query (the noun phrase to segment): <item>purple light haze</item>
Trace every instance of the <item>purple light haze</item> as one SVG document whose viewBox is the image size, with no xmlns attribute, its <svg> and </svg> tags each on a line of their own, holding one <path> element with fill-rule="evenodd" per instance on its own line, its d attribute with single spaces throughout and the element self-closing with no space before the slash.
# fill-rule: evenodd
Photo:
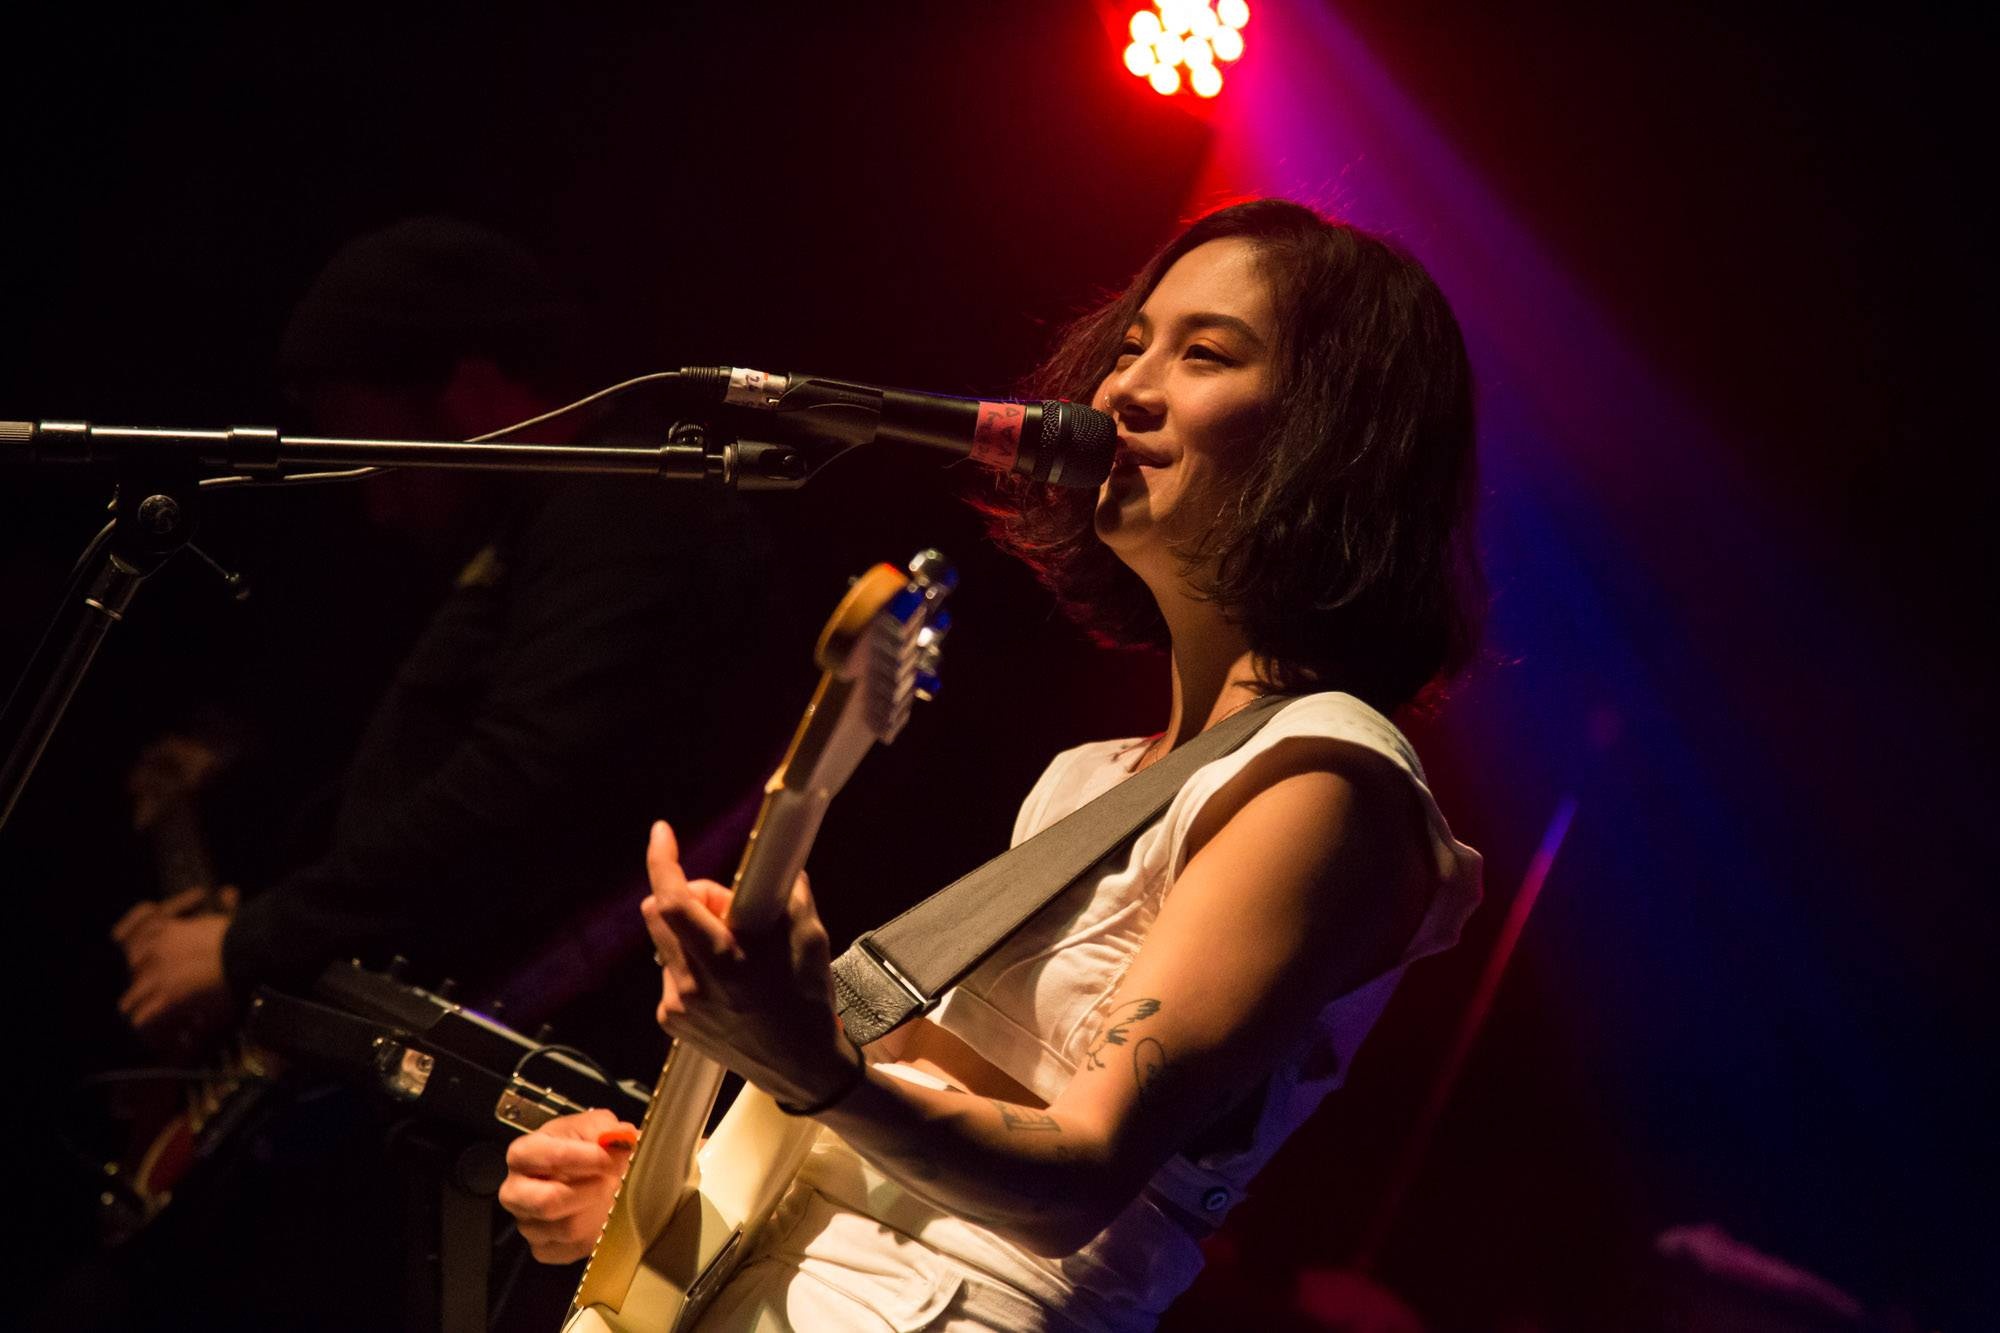
<svg viewBox="0 0 2000 1333">
<path fill-rule="evenodd" d="M 1462 320 L 1480 386 L 1483 547 L 1495 595 L 1489 639 L 1504 661 L 1473 680 L 1439 736 L 1465 775 L 1474 821 L 1498 841 L 1488 891 L 1504 894 L 1546 809 L 1562 791 L 1581 798 L 1577 834 L 1528 935 L 1525 960 L 1545 976 L 1573 1036 L 1623 1097 L 1622 1118 L 1658 1162 L 1711 1161 L 1718 1182 L 1749 1159 L 1772 1190 L 1808 1190 L 1818 1165 L 1793 1132 L 1799 1119 L 1835 1098 L 1856 1118 L 1842 1132 L 1886 1136 L 1896 1128 L 1882 1071 L 1893 1051 L 1856 1049 L 1856 1016 L 1872 999 L 1838 977 L 1855 941 L 1834 939 L 1817 895 L 1848 865 L 1838 825 L 1884 813 L 1854 804 L 1855 747 L 1899 764 L 1934 765 L 1940 736 L 1864 703 L 1891 680 L 1921 695 L 1918 670 L 1856 622 L 1824 535 L 1794 497 L 1758 480 L 1748 465 L 1755 441 L 1733 440 L 1661 375 L 1394 82 L 1329 4 L 1257 5 L 1243 58 L 1207 115 L 1213 135 L 1208 164 L 1187 199 L 1190 216 L 1244 195 L 1285 194 L 1396 240 L 1427 264 Z M 1789 1070 L 1746 1093 L 1742 1070 Z"/>
</svg>

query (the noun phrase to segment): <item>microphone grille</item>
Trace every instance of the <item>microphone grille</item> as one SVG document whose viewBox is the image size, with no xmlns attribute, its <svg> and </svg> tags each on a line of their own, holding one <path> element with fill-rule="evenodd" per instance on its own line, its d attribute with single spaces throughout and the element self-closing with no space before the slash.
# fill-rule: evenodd
<svg viewBox="0 0 2000 1333">
<path fill-rule="evenodd" d="M 1043 457 L 1050 461 L 1046 482 L 1071 488 L 1094 489 L 1108 477 L 1117 446 L 1116 424 L 1108 414 L 1081 404 L 1051 401 L 1043 403 Z"/>
</svg>

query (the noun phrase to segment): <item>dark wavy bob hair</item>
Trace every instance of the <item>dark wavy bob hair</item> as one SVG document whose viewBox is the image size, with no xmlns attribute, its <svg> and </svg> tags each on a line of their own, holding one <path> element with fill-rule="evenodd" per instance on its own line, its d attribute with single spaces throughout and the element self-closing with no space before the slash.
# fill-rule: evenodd
<svg viewBox="0 0 2000 1333">
<path fill-rule="evenodd" d="M 1248 636 L 1262 687 L 1279 692 L 1342 689 L 1392 713 L 1448 679 L 1471 659 L 1485 603 L 1470 532 L 1475 470 L 1471 374 L 1459 327 L 1443 296 L 1422 266 L 1388 242 L 1288 201 L 1264 198 L 1204 215 L 1153 257 L 1123 293 L 1071 325 L 1026 387 L 1033 395 L 1087 402 L 1108 373 L 1139 309 L 1175 261 L 1205 242 L 1240 236 L 1254 245 L 1274 299 L 1280 331 L 1269 432 L 1243 473 L 1236 498 L 1181 556 L 1190 570 L 1201 569 L 1197 591 L 1220 604 Z M 1148 589 L 1094 534 L 1095 494 L 1008 478 L 980 501 L 998 541 L 1029 564 L 1069 614 L 1103 644 L 1165 648 L 1167 629 Z"/>
</svg>

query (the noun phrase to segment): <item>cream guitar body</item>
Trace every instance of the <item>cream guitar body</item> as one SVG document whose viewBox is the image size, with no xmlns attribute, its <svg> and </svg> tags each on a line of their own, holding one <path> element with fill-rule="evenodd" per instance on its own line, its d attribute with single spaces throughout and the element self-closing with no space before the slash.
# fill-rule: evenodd
<svg viewBox="0 0 2000 1333">
<path fill-rule="evenodd" d="M 818 1136 L 817 1122 L 784 1114 L 766 1094 L 746 1085 L 705 1144 L 700 1141 L 725 1073 L 719 1063 L 676 1043 L 662 1072 L 616 1200 L 581 1282 L 563 1333 L 665 1333 L 688 1329 L 757 1239 Z M 750 932 L 778 921 L 829 803 L 873 744 L 894 739 L 917 697 L 927 697 L 945 624 L 940 607 L 954 580 L 941 556 L 925 551 L 904 572 L 881 564 L 857 579 L 821 633 L 815 656 L 822 678 L 781 766 L 766 785 L 765 800 L 737 871 L 729 920 L 732 929 Z"/>
</svg>

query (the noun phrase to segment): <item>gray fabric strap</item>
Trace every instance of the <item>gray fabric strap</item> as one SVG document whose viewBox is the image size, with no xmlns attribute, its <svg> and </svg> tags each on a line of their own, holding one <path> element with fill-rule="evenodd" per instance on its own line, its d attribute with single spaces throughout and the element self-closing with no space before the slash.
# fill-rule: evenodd
<svg viewBox="0 0 2000 1333">
<path fill-rule="evenodd" d="M 932 1007 L 939 996 L 966 975 L 1053 898 L 1126 843 L 1167 806 L 1194 771 L 1245 743 L 1284 697 L 1270 694 L 1261 698 L 1016 847 L 990 860 L 858 940 L 832 964 L 837 1000 L 847 1036 L 865 1045 Z"/>
</svg>

